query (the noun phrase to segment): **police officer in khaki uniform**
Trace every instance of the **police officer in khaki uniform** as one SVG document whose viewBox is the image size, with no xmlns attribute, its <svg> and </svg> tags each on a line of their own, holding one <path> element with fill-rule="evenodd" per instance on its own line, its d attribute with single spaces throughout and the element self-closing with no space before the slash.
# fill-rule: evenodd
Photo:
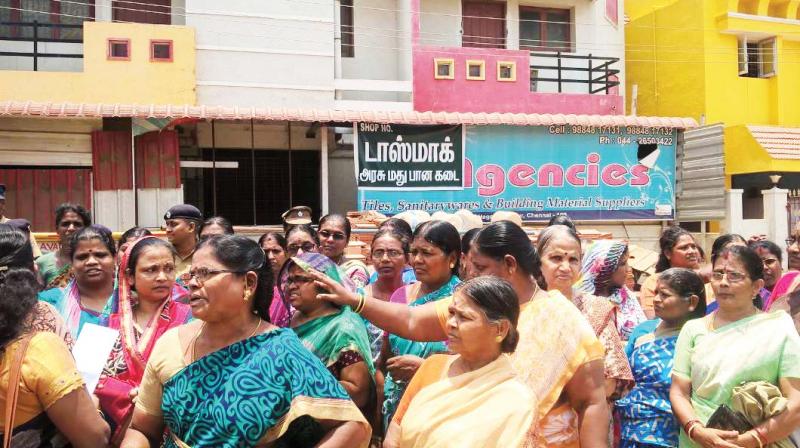
<svg viewBox="0 0 800 448">
<path fill-rule="evenodd" d="M 168 240 L 175 248 L 178 255 L 176 259 L 176 278 L 189 271 L 192 263 L 192 258 L 199 240 L 199 231 L 203 218 L 202 214 L 198 208 L 189 204 L 179 204 L 170 208 L 164 215 L 166 235 Z"/>
</svg>

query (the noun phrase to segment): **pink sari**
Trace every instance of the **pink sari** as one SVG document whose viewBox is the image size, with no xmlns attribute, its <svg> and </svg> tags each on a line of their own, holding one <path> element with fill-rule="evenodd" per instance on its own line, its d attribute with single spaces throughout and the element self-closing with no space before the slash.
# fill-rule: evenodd
<svg viewBox="0 0 800 448">
<path fill-rule="evenodd" d="M 800 271 L 789 271 L 783 275 L 775 285 L 767 301 L 764 305 L 764 310 L 769 311 L 773 303 L 778 299 L 794 291 L 800 284 Z"/>
<path fill-rule="evenodd" d="M 188 292 L 177 284 L 172 287 L 171 296 L 162 302 L 158 311 L 144 329 L 137 328 L 134 321 L 134 305 L 130 285 L 125 274 L 130 254 L 135 245 L 144 239 L 154 237 L 145 237 L 131 244 L 124 255 L 118 274 L 119 312 L 110 315 L 108 328 L 119 329 L 119 336 L 110 355 L 95 391 L 95 395 L 99 398 L 102 411 L 116 424 L 115 437 L 123 433 L 126 428 L 133 411 L 133 404 L 129 395 L 132 389 L 138 387 L 141 382 L 148 359 L 156 341 L 169 329 L 186 323 L 192 317 L 189 305 L 179 302 Z"/>
</svg>

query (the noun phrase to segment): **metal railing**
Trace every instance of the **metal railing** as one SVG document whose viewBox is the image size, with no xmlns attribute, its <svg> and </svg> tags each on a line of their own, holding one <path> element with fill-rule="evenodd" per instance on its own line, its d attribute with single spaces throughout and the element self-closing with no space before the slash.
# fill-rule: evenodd
<svg viewBox="0 0 800 448">
<path fill-rule="evenodd" d="M 39 51 L 39 44 L 46 42 L 69 43 L 83 43 L 83 38 L 78 39 L 55 37 L 49 37 L 39 36 L 39 30 L 42 28 L 52 29 L 54 31 L 51 35 L 56 34 L 55 31 L 62 29 L 83 29 L 83 24 L 64 24 L 42 23 L 35 21 L 29 22 L 0 22 L 0 26 L 10 26 L 12 31 L 9 36 L 0 35 L 0 41 L 13 41 L 32 42 L 33 48 L 33 52 L 0 51 L 0 56 L 19 57 L 28 57 L 33 58 L 33 70 L 38 71 L 38 62 L 39 58 L 83 58 L 83 53 L 51 53 Z M 31 37 L 23 36 L 18 32 L 18 28 L 32 28 L 33 32 Z"/>
<path fill-rule="evenodd" d="M 536 91 L 536 82 L 552 82 L 557 84 L 559 93 L 563 92 L 563 84 L 588 84 L 588 94 L 594 94 L 602 92 L 608 95 L 610 89 L 620 85 L 619 81 L 612 78 L 620 73 L 620 69 L 612 68 L 612 64 L 619 62 L 619 58 L 595 56 L 591 54 L 581 55 L 565 54 L 561 52 L 531 52 L 530 56 L 534 58 L 550 58 L 555 59 L 555 65 L 541 65 L 531 64 L 531 91 Z M 588 64 L 584 67 L 577 67 L 563 64 L 565 60 L 585 60 Z M 555 71 L 555 77 L 538 76 L 540 70 L 549 71 Z"/>
</svg>

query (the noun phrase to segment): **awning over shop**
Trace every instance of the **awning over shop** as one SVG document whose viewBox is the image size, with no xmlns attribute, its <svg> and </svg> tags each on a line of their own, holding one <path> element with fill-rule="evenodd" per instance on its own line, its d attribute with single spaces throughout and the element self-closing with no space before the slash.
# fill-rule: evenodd
<svg viewBox="0 0 800 448">
<path fill-rule="evenodd" d="M 743 125 L 730 127 L 725 130 L 725 158 L 727 175 L 743 174 L 761 172 L 800 172 L 800 128 L 771 127 L 767 126 L 747 126 Z"/>
<path fill-rule="evenodd" d="M 359 111 L 292 109 L 249 108 L 214 106 L 111 104 L 19 102 L 5 101 L 0 103 L 0 116 L 20 116 L 62 118 L 85 117 L 124 117 L 219 120 L 256 120 L 322 122 L 364 122 L 406 124 L 452 124 L 485 125 L 546 126 L 555 125 L 666 127 L 682 129 L 697 127 L 696 121 L 690 118 L 607 115 L 522 114 L 504 113 L 453 113 L 443 112 Z"/>
</svg>

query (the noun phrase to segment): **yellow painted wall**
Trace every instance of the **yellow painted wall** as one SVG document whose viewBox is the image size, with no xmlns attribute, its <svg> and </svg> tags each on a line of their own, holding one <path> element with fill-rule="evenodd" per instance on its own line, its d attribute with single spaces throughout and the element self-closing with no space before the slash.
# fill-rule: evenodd
<svg viewBox="0 0 800 448">
<path fill-rule="evenodd" d="M 699 121 L 706 108 L 705 82 L 706 56 L 703 50 L 703 9 L 698 7 L 699 0 L 640 0 L 626 3 L 626 15 L 632 9 L 639 18 L 632 18 L 626 28 L 626 54 L 627 98 L 632 98 L 631 91 L 633 85 L 638 85 L 638 114 L 657 116 L 690 116 Z M 650 13 L 641 3 L 651 3 Z"/>
<path fill-rule="evenodd" d="M 626 28 L 626 63 L 629 99 L 631 86 L 638 83 L 638 114 L 645 115 L 690 116 L 699 120 L 703 114 L 707 123 L 722 122 L 730 126 L 745 124 L 755 125 L 800 126 L 800 44 L 795 38 L 800 32 L 800 23 L 753 20 L 728 17 L 728 11 L 781 17 L 798 14 L 798 0 L 633 0 L 626 3 L 626 12 L 631 19 Z M 738 32 L 756 32 L 777 36 L 778 64 L 777 76 L 770 78 L 747 78 L 738 76 Z"/>
<path fill-rule="evenodd" d="M 96 22 L 84 22 L 84 72 L 0 71 L 0 100 L 63 102 L 161 104 L 187 104 L 192 105 L 196 103 L 195 63 L 195 37 L 193 28 L 181 26 Z M 107 61 L 107 42 L 109 38 L 131 39 L 130 61 Z M 151 40 L 173 40 L 173 62 L 150 62 L 149 46 Z"/>
</svg>

